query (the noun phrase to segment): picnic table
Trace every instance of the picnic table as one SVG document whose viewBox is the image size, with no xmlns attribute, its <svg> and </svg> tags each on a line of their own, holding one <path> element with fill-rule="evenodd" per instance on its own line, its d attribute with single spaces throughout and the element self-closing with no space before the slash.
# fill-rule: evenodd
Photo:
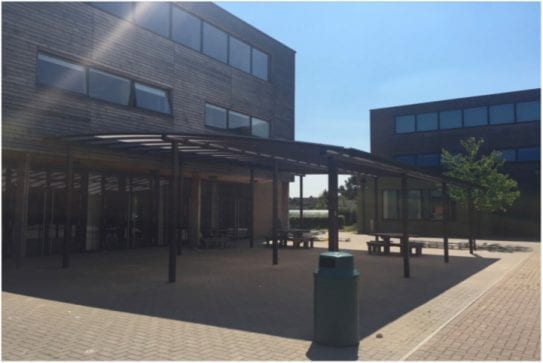
<svg viewBox="0 0 543 363">
<path fill-rule="evenodd" d="M 301 244 L 305 248 L 314 248 L 314 238 L 311 234 L 309 230 L 303 229 L 287 229 L 285 230 L 279 230 L 277 235 L 278 243 L 279 247 L 287 247 L 288 241 L 293 241 L 293 248 L 300 248 Z M 273 238 L 266 237 L 266 245 L 269 246 Z"/>
<path fill-rule="evenodd" d="M 390 247 L 400 247 L 400 255 L 403 255 L 403 243 L 395 243 L 391 241 L 391 238 L 403 238 L 403 235 L 398 233 L 389 233 L 383 234 L 379 233 L 375 235 L 377 240 L 367 242 L 368 254 L 386 255 L 390 255 Z M 420 242 L 408 242 L 408 246 L 409 252 L 411 256 L 421 256 L 424 244 Z M 379 237 L 382 238 L 382 241 L 379 240 Z"/>
</svg>

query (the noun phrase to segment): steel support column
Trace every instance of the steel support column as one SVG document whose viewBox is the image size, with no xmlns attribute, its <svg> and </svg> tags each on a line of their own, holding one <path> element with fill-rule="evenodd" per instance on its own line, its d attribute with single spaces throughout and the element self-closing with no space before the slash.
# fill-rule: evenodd
<svg viewBox="0 0 543 363">
<path fill-rule="evenodd" d="M 339 251 L 338 238 L 338 178 L 336 160 L 332 156 L 328 156 L 328 212 L 329 226 L 328 231 L 329 245 L 328 247 L 329 251 Z"/>
<path fill-rule="evenodd" d="M 468 189 L 468 234 L 469 248 L 470 254 L 473 254 L 474 250 L 473 225 L 473 201 L 472 188 Z"/>
<path fill-rule="evenodd" d="M 277 230 L 278 226 L 278 173 L 278 169 L 277 160 L 273 158 L 273 173 L 272 196 L 272 239 L 273 243 L 272 262 L 273 266 L 278 264 L 278 240 L 277 242 L 278 232 Z"/>
<path fill-rule="evenodd" d="M 375 239 L 377 242 L 378 238 L 377 232 L 379 231 L 379 192 L 378 181 L 378 177 L 375 177 L 374 180 L 374 222 L 373 231 L 375 235 Z"/>
<path fill-rule="evenodd" d="M 359 177 L 359 189 L 360 197 L 358 201 L 360 204 L 359 208 L 360 212 L 360 218 L 358 223 L 358 228 L 357 233 L 365 233 L 367 229 L 366 226 L 367 217 L 366 208 L 366 204 L 367 200 L 366 195 L 366 177 Z"/>
<path fill-rule="evenodd" d="M 26 153 L 23 160 L 19 163 L 17 174 L 17 188 L 16 192 L 17 194 L 15 206 L 15 261 L 17 269 L 21 266 L 23 257 L 26 253 L 26 239 L 28 216 L 29 183 L 30 173 L 30 154 Z"/>
<path fill-rule="evenodd" d="M 174 140 L 171 144 L 172 153 L 171 166 L 172 170 L 171 181 L 170 217 L 169 240 L 169 279 L 167 280 L 171 283 L 176 281 L 176 245 L 178 221 L 179 221 L 178 214 L 178 198 L 179 176 L 179 157 L 178 142 Z"/>
<path fill-rule="evenodd" d="M 449 211 L 449 203 L 448 188 L 447 183 L 443 182 L 442 185 L 442 208 L 443 230 L 443 238 L 444 258 L 444 262 L 449 263 L 449 246 L 448 239 L 449 235 L 448 231 Z"/>
<path fill-rule="evenodd" d="M 404 277 L 406 278 L 410 277 L 409 255 L 410 253 L 409 245 L 408 222 L 408 200 L 407 177 L 405 174 L 402 174 L 401 179 L 401 207 L 402 229 L 402 241 L 401 239 L 403 257 L 404 267 Z"/>
<path fill-rule="evenodd" d="M 66 190 L 65 201 L 65 214 L 64 235 L 62 251 L 62 268 L 69 268 L 69 249 L 71 245 L 72 235 L 71 218 L 72 220 L 73 188 L 73 157 L 71 148 L 68 145 L 67 150 L 66 157 L 65 186 Z"/>
<path fill-rule="evenodd" d="M 250 189 L 249 212 L 248 230 L 249 234 L 249 244 L 250 248 L 254 248 L 254 200 L 255 188 L 254 169 L 250 167 Z"/>
<path fill-rule="evenodd" d="M 105 206 L 106 196 L 105 197 L 106 191 L 106 177 L 102 172 L 101 176 L 100 187 L 101 194 L 100 195 L 100 215 L 99 246 L 99 250 L 103 250 L 105 248 L 106 236 L 106 210 Z"/>
<path fill-rule="evenodd" d="M 299 228 L 302 229 L 304 224 L 303 221 L 303 211 L 304 213 L 303 207 L 304 209 L 303 202 L 303 179 L 304 175 L 300 175 L 299 178 L 299 186 L 300 190 L 299 197 L 300 198 L 299 203 Z"/>
</svg>

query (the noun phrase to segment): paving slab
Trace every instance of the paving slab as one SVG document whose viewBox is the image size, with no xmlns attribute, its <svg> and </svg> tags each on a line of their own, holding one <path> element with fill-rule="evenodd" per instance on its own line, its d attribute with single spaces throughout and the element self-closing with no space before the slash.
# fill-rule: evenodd
<svg viewBox="0 0 543 363">
<path fill-rule="evenodd" d="M 314 249 L 283 249 L 279 251 L 279 266 L 271 265 L 271 250 L 263 247 L 248 249 L 244 241 L 235 248 L 184 252 L 178 259 L 178 278 L 175 284 L 167 284 L 167 248 L 154 248 L 74 254 L 70 269 L 60 269 L 60 256 L 26 259 L 23 268 L 16 270 L 8 260 L 3 266 L 2 319 L 2 357 L 6 360 L 329 360 L 396 360 L 413 356 L 417 350 L 428 351 L 424 346 L 436 332 L 442 331 L 504 280 L 505 276 L 540 251 L 538 245 L 530 244 L 531 252 L 504 252 L 478 251 L 474 257 L 464 250 L 452 250 L 450 264 L 444 264 L 440 249 L 425 249 L 423 257 L 411 258 L 411 278 L 403 279 L 402 259 L 397 256 L 369 256 L 365 250 L 366 235 L 342 234 L 340 249 L 352 251 L 359 274 L 360 345 L 348 348 L 332 348 L 312 343 L 313 272 L 317 266 L 319 253 L 325 251 L 326 242 L 317 242 Z M 480 351 L 473 346 L 469 352 L 450 349 L 450 356 L 474 359 Z M 522 340 L 523 352 L 538 350 L 532 339 Z M 509 357 L 520 355 L 517 344 L 507 352 Z M 510 332 L 520 343 L 522 335 L 517 327 Z M 488 357 L 503 354 L 492 346 Z M 464 339 L 464 335 L 453 335 L 453 344 Z M 525 295 L 522 301 L 531 302 L 533 295 Z M 534 334 L 540 327 L 532 326 Z M 529 285 L 530 291 L 539 286 Z"/>
</svg>

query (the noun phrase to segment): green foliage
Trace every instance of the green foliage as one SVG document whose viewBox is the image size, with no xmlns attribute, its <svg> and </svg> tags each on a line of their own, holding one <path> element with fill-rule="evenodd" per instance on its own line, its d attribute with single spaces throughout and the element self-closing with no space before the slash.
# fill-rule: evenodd
<svg viewBox="0 0 543 363">
<path fill-rule="evenodd" d="M 344 182 L 346 183 L 338 188 L 339 195 L 347 199 L 348 200 L 354 200 L 356 197 L 359 189 L 359 185 L 356 177 L 355 176 L 351 176 Z"/>
<path fill-rule="evenodd" d="M 316 201 L 314 209 L 328 209 L 328 194 L 327 190 L 324 190 L 318 198 L 317 203 Z"/>
<path fill-rule="evenodd" d="M 491 212 L 498 211 L 505 211 L 520 195 L 518 188 L 517 182 L 505 174 L 500 173 L 498 169 L 503 166 L 504 162 L 501 153 L 497 151 L 493 151 L 487 155 L 479 155 L 479 150 L 484 141 L 483 139 L 478 140 L 473 137 L 471 137 L 460 142 L 463 149 L 463 153 L 453 155 L 443 148 L 441 157 L 444 168 L 446 170 L 445 175 L 457 178 L 469 182 L 481 185 L 485 189 L 474 189 L 472 193 L 474 208 L 479 211 Z M 449 193 L 452 199 L 464 205 L 467 205 L 467 190 L 458 187 L 450 186 Z"/>
</svg>

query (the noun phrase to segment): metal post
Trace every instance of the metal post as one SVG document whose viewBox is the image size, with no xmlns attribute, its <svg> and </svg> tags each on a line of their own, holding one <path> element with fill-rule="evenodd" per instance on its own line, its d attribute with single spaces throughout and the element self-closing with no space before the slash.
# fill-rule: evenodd
<svg viewBox="0 0 543 363">
<path fill-rule="evenodd" d="M 379 217 L 380 219 L 379 212 L 379 194 L 378 181 L 378 177 L 375 177 L 374 180 L 374 229 L 373 231 L 375 235 L 375 240 L 377 241 L 378 240 L 378 236 L 377 234 L 379 230 Z"/>
<path fill-rule="evenodd" d="M 474 251 L 473 242 L 473 202 L 472 190 L 470 187 L 468 190 L 468 233 L 469 249 L 471 255 Z"/>
<path fill-rule="evenodd" d="M 254 248 L 254 196 L 255 190 L 254 169 L 250 167 L 250 190 L 249 213 L 249 231 L 248 229 L 249 235 L 249 244 L 250 248 Z"/>
<path fill-rule="evenodd" d="M 178 207 L 179 165 L 179 159 L 178 142 L 174 140 L 171 144 L 172 152 L 172 162 L 171 191 L 170 208 L 171 208 L 170 217 L 169 252 L 169 283 L 175 282 L 176 278 L 176 241 L 178 221 Z"/>
<path fill-rule="evenodd" d="M 410 275 L 409 256 L 410 252 L 409 245 L 408 222 L 408 200 L 407 177 L 405 174 L 402 174 L 401 179 L 401 194 L 402 204 L 401 202 L 402 211 L 401 215 L 402 219 L 402 247 L 404 266 L 404 277 L 408 278 Z"/>
<path fill-rule="evenodd" d="M 29 182 L 30 166 L 30 154 L 26 153 L 24 156 L 24 160 L 20 162 L 18 169 L 17 176 L 18 181 L 17 186 L 16 210 L 15 217 L 16 224 L 15 237 L 15 259 L 16 267 L 19 268 L 22 263 L 22 258 L 26 251 L 26 237 L 28 217 Z"/>
<path fill-rule="evenodd" d="M 300 188 L 299 199 L 300 197 L 299 204 L 299 228 L 302 229 L 304 224 L 303 221 L 303 177 L 305 176 L 301 175 L 299 177 Z"/>
<path fill-rule="evenodd" d="M 443 238 L 444 258 L 444 262 L 449 263 L 449 255 L 448 232 L 449 208 L 449 200 L 447 183 L 442 182 L 442 204 L 443 234 Z"/>
<path fill-rule="evenodd" d="M 72 237 L 72 233 L 71 220 L 72 214 L 73 182 L 73 161 L 72 152 L 69 145 L 67 148 L 66 160 L 65 185 L 66 190 L 65 213 L 64 238 L 63 242 L 62 255 L 62 268 L 69 268 L 69 250 L 71 243 Z"/>
<path fill-rule="evenodd" d="M 360 211 L 360 215 L 357 215 L 357 226 L 358 224 L 357 233 L 365 233 L 367 229 L 366 228 L 367 213 L 366 212 L 366 181 L 365 177 L 360 176 L 359 179 L 359 199 L 358 197 L 359 208 L 357 208 L 357 211 Z"/>
<path fill-rule="evenodd" d="M 273 173 L 272 196 L 273 199 L 272 204 L 272 236 L 273 244 L 272 261 L 273 265 L 278 265 L 278 243 L 277 239 L 278 235 L 277 227 L 278 211 L 278 199 L 277 201 L 278 195 L 278 169 L 277 160 L 273 158 Z"/>
<path fill-rule="evenodd" d="M 48 255 L 50 239 L 49 237 L 50 227 L 49 219 L 50 207 L 51 191 L 50 193 L 51 185 L 51 175 L 50 170 L 46 170 L 46 183 L 44 193 L 43 213 L 42 218 L 43 231 L 42 240 L 42 252 L 41 250 L 42 255 Z"/>
<path fill-rule="evenodd" d="M 80 182 L 79 199 L 80 201 L 79 206 L 78 225 L 77 230 L 78 240 L 78 244 L 80 247 L 80 251 L 85 251 L 87 242 L 87 236 L 88 204 L 88 192 L 89 174 L 88 170 L 80 170 Z"/>
<path fill-rule="evenodd" d="M 328 156 L 328 212 L 329 226 L 328 230 L 329 240 L 329 251 L 339 251 L 338 238 L 338 180 L 336 160 L 332 156 Z"/>
<path fill-rule="evenodd" d="M 100 197 L 100 217 L 99 246 L 99 250 L 103 250 L 105 246 L 106 236 L 106 212 L 105 203 L 106 199 L 105 195 L 106 191 L 106 177 L 102 172 L 101 176 Z"/>
<path fill-rule="evenodd" d="M 127 215 L 128 213 L 127 224 L 128 246 L 130 248 L 134 247 L 134 232 L 133 209 L 133 176 L 129 174 L 128 181 L 128 210 Z"/>
<path fill-rule="evenodd" d="M 183 204 L 184 200 L 184 185 L 182 171 L 183 166 L 183 162 L 182 158 L 180 158 L 178 153 L 178 165 L 179 169 L 178 184 L 179 182 L 178 189 L 178 200 L 177 198 L 178 206 L 178 220 L 176 225 L 177 233 L 176 235 L 177 255 L 182 255 L 182 232 L 180 223 L 180 219 L 184 214 L 184 208 Z M 198 212 L 200 214 L 200 208 Z M 199 226 L 198 229 L 199 231 Z"/>
</svg>

